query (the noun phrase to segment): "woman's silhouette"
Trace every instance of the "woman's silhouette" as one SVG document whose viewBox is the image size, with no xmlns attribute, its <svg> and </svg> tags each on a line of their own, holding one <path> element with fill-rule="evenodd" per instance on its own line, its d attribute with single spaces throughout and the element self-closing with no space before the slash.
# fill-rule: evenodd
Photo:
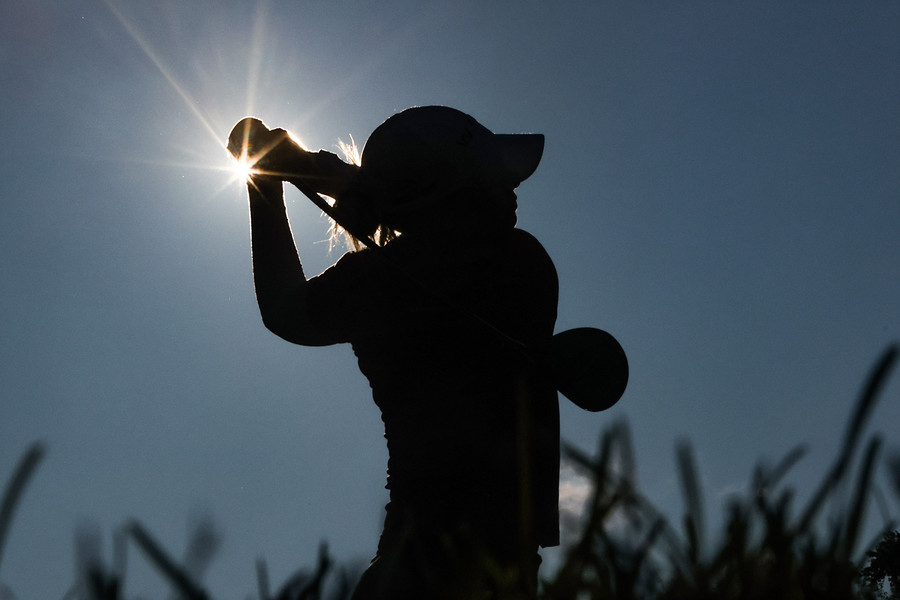
<svg viewBox="0 0 900 600">
<path fill-rule="evenodd" d="M 359 167 L 344 163 L 331 153 L 303 151 L 281 130 L 269 130 L 252 118 L 236 126 L 229 144 L 263 155 L 249 184 L 254 279 L 259 307 L 266 327 L 290 342 L 314 346 L 350 342 L 382 415 L 389 452 L 387 488 L 391 491 L 378 552 L 354 592 L 354 600 L 456 598 L 531 597 L 536 594 L 537 549 L 558 544 L 559 423 L 556 389 L 540 366 L 551 341 L 556 316 L 558 287 L 555 268 L 542 246 L 529 234 L 516 228 L 516 187 L 535 170 L 542 154 L 543 135 L 495 135 L 465 113 L 446 107 L 418 107 L 394 115 L 376 129 L 365 144 Z M 284 207 L 282 181 L 288 181 L 334 198 L 333 216 L 358 239 L 374 237 L 380 245 L 347 253 L 320 275 L 307 279 L 298 257 Z"/>
</svg>

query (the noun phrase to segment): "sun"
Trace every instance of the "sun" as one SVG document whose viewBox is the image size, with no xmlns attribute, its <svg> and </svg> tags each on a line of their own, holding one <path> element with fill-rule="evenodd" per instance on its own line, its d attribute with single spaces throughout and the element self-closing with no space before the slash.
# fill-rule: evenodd
<svg viewBox="0 0 900 600">
<path fill-rule="evenodd" d="M 209 103 L 198 102 L 176 76 L 153 46 L 136 25 L 118 6 L 120 0 L 103 0 L 112 14 L 146 57 L 156 68 L 171 89 L 182 101 L 213 143 L 204 145 L 203 151 L 196 153 L 199 158 L 189 163 L 182 160 L 166 159 L 160 162 L 176 166 L 210 170 L 225 174 L 223 185 L 211 194 L 215 197 L 236 183 L 242 186 L 253 183 L 254 178 L 267 175 L 276 176 L 280 174 L 267 170 L 265 156 L 274 148 L 264 145 L 260 147 L 252 143 L 250 124 L 246 125 L 243 134 L 222 144 L 220 123 L 200 108 Z M 265 54 L 262 49 L 265 13 L 258 10 L 253 30 L 252 51 L 249 55 L 249 67 L 246 106 L 241 112 L 246 115 L 254 114 L 253 106 L 258 84 L 260 65 Z M 286 132 L 292 143 L 309 152 L 308 147 L 291 132 Z M 208 156 L 209 150 L 213 150 L 213 157 Z M 220 158 L 217 153 L 221 151 L 225 155 Z M 179 144 L 183 148 L 187 148 L 189 144 Z"/>
<path fill-rule="evenodd" d="M 255 168 L 255 160 L 247 154 L 245 149 L 238 157 L 230 156 L 230 165 L 231 179 L 243 183 L 250 182 L 253 176 L 259 172 Z"/>
</svg>

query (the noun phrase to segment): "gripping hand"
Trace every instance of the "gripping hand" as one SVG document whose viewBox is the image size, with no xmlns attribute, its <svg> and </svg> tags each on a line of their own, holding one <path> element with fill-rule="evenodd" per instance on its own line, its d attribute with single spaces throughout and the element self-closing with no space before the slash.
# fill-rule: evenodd
<svg viewBox="0 0 900 600">
<path fill-rule="evenodd" d="M 356 176 L 358 168 L 343 161 L 334 154 L 326 151 L 310 152 L 304 149 L 283 129 L 268 129 L 259 119 L 247 117 L 236 124 L 229 135 L 227 148 L 236 159 L 247 162 L 251 165 L 254 176 L 261 176 L 294 183 L 298 182 L 328 196 L 336 197 L 349 187 Z"/>
</svg>

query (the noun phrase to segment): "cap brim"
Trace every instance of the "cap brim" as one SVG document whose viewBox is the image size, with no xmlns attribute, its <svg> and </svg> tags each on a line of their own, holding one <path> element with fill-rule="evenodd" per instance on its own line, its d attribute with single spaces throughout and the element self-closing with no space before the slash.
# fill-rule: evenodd
<svg viewBox="0 0 900 600">
<path fill-rule="evenodd" d="M 522 182 L 533 174 L 541 159 L 544 146 L 544 134 L 494 134 L 495 138 L 498 143 L 504 169 L 515 179 L 517 184 Z"/>
</svg>

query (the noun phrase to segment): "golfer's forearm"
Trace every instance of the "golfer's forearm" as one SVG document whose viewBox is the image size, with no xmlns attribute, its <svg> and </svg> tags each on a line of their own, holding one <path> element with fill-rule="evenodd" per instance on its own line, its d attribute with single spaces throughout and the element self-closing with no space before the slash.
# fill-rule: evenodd
<svg viewBox="0 0 900 600">
<path fill-rule="evenodd" d="M 305 307 L 306 278 L 296 249 L 283 202 L 265 198 L 257 191 L 251 189 L 250 196 L 251 238 L 254 282 L 258 304 L 264 325 L 274 333 L 292 342 L 301 339 L 306 328 Z"/>
</svg>

